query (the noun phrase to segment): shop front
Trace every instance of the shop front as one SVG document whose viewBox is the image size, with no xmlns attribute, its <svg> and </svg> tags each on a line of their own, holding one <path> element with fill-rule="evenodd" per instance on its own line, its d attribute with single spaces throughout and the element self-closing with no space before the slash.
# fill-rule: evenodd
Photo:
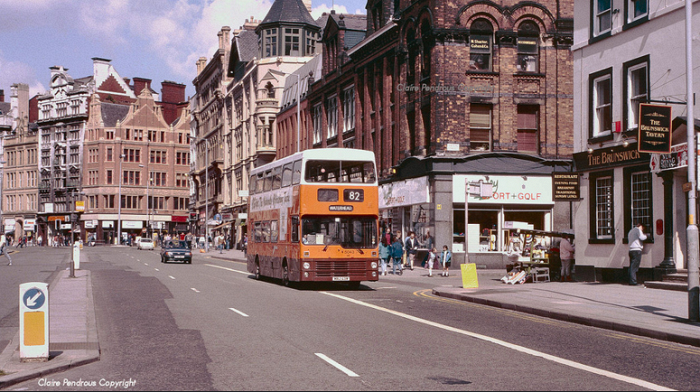
<svg viewBox="0 0 700 392">
<path fill-rule="evenodd" d="M 560 231 L 571 227 L 571 201 L 555 201 L 553 195 L 553 173 L 570 172 L 572 165 L 571 160 L 549 160 L 525 154 L 503 152 L 478 154 L 462 157 L 411 157 L 404 160 L 396 169 L 395 180 L 380 186 L 380 218 L 389 223 L 394 231 L 401 230 L 404 236 L 411 230 L 416 232 L 419 242 L 424 243 L 428 230 L 437 249 L 447 246 L 453 253 L 453 263 L 460 264 L 467 260 L 476 264 L 478 268 L 505 269 L 509 261 L 510 234 L 519 230 Z"/>
</svg>

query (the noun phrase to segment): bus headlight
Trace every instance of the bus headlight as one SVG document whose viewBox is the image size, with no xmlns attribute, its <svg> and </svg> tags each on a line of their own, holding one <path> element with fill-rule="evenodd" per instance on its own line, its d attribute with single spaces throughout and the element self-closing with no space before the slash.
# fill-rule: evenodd
<svg viewBox="0 0 700 392">
<path fill-rule="evenodd" d="M 304 277 L 307 278 L 309 277 L 309 273 L 308 272 L 304 272 Z"/>
<path fill-rule="evenodd" d="M 308 262 L 304 262 L 303 264 L 303 268 L 307 270 L 310 269 L 310 263 Z"/>
<path fill-rule="evenodd" d="M 371 262 L 371 267 L 372 269 L 376 269 L 378 266 L 377 262 L 376 261 L 372 261 L 374 262 Z"/>
</svg>

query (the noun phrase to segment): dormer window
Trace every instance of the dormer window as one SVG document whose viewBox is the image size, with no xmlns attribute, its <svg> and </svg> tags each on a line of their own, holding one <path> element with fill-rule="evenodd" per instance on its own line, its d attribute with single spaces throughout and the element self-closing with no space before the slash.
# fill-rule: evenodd
<svg viewBox="0 0 700 392">
<path fill-rule="evenodd" d="M 277 29 L 266 29 L 264 32 L 264 57 L 272 57 L 277 56 Z"/>
</svg>

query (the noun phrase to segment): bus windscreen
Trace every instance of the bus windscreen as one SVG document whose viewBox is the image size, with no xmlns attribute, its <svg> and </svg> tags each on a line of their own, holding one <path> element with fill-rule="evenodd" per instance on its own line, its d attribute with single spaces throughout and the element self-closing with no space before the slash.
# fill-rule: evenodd
<svg viewBox="0 0 700 392">
<path fill-rule="evenodd" d="M 339 245 L 344 248 L 375 248 L 377 245 L 377 233 L 376 218 L 371 217 L 351 216 L 336 217 L 318 216 L 305 216 L 302 220 L 302 243 L 308 245 Z"/>
<path fill-rule="evenodd" d="M 376 180 L 376 174 L 373 162 L 363 161 L 343 161 L 321 160 L 310 160 L 306 162 L 305 181 L 312 183 L 346 183 L 373 184 Z"/>
</svg>

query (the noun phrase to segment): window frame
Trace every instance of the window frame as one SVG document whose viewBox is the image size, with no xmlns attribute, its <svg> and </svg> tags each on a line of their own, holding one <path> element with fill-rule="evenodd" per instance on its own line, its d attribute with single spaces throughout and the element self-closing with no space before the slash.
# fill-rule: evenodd
<svg viewBox="0 0 700 392">
<path fill-rule="evenodd" d="M 623 30 L 633 27 L 648 21 L 649 15 L 649 0 L 625 0 L 624 13 L 624 21 Z M 641 2 L 643 1 L 646 5 L 646 11 L 638 16 L 634 18 L 634 12 L 635 8 L 634 6 L 635 2 Z"/>
<path fill-rule="evenodd" d="M 643 103 L 647 103 L 649 98 L 650 74 L 650 63 L 649 65 L 650 56 L 646 55 L 628 62 L 623 63 L 623 122 L 625 131 L 636 131 L 638 128 L 638 106 L 636 112 L 630 102 L 633 98 L 630 89 L 634 87 L 631 81 L 631 73 L 638 70 L 643 67 L 646 68 L 646 93 L 644 94 L 646 98 Z M 631 121 L 634 121 L 633 127 L 629 126 Z"/>
<path fill-rule="evenodd" d="M 613 92 L 613 82 L 612 67 L 611 67 L 589 75 L 589 93 L 588 102 L 589 111 L 588 116 L 589 122 L 588 126 L 589 130 L 589 139 L 592 139 L 602 137 L 612 137 L 612 114 Z M 597 111 L 599 107 L 597 104 L 597 83 L 605 79 L 608 79 L 610 84 L 608 98 L 609 99 L 608 104 L 610 112 L 610 122 L 608 125 L 610 129 L 602 132 L 598 131 L 596 134 L 597 122 Z"/>
<path fill-rule="evenodd" d="M 654 243 L 652 224 L 653 226 L 653 177 L 648 165 L 640 165 L 624 168 L 623 173 L 624 185 L 622 189 L 624 190 L 624 232 L 623 243 L 628 243 L 627 235 L 632 228 L 634 223 L 637 218 L 633 213 L 635 209 L 635 199 L 634 195 L 635 191 L 640 191 L 634 189 L 633 176 L 643 174 L 647 176 L 647 194 L 646 198 L 647 206 L 643 208 L 649 211 L 647 219 L 641 219 L 646 228 L 645 234 L 647 234 L 647 239 L 643 242 L 648 243 Z"/>
<path fill-rule="evenodd" d="M 615 197 L 615 179 L 613 170 L 604 170 L 606 171 L 591 172 L 589 176 L 589 216 L 590 220 L 589 225 L 590 230 L 589 235 L 589 244 L 615 244 L 615 205 L 614 201 Z M 610 235 L 598 235 L 598 227 L 599 223 L 598 214 L 598 202 L 597 198 L 598 194 L 598 179 L 610 178 L 610 200 L 608 209 L 609 219 Z"/>
<path fill-rule="evenodd" d="M 612 30 L 613 8 L 613 0 L 591 0 L 591 38 L 603 38 L 611 35 Z M 605 30 L 601 30 L 600 27 L 599 19 L 603 13 L 609 13 L 609 26 Z M 598 12 L 599 7 L 599 3 L 603 1 L 607 1 L 609 3 L 609 7 L 603 12 Z"/>
<path fill-rule="evenodd" d="M 469 147 L 470 151 L 492 151 L 493 149 L 493 104 L 475 103 L 470 103 L 469 120 L 469 141 L 470 145 Z M 479 127 L 473 127 L 471 117 L 475 107 L 479 106 L 484 107 L 489 107 L 489 128 Z M 472 129 L 481 130 L 488 130 L 488 146 L 486 150 L 477 149 L 472 146 Z M 482 139 L 481 141 L 476 141 L 479 143 L 485 143 Z"/>
</svg>

